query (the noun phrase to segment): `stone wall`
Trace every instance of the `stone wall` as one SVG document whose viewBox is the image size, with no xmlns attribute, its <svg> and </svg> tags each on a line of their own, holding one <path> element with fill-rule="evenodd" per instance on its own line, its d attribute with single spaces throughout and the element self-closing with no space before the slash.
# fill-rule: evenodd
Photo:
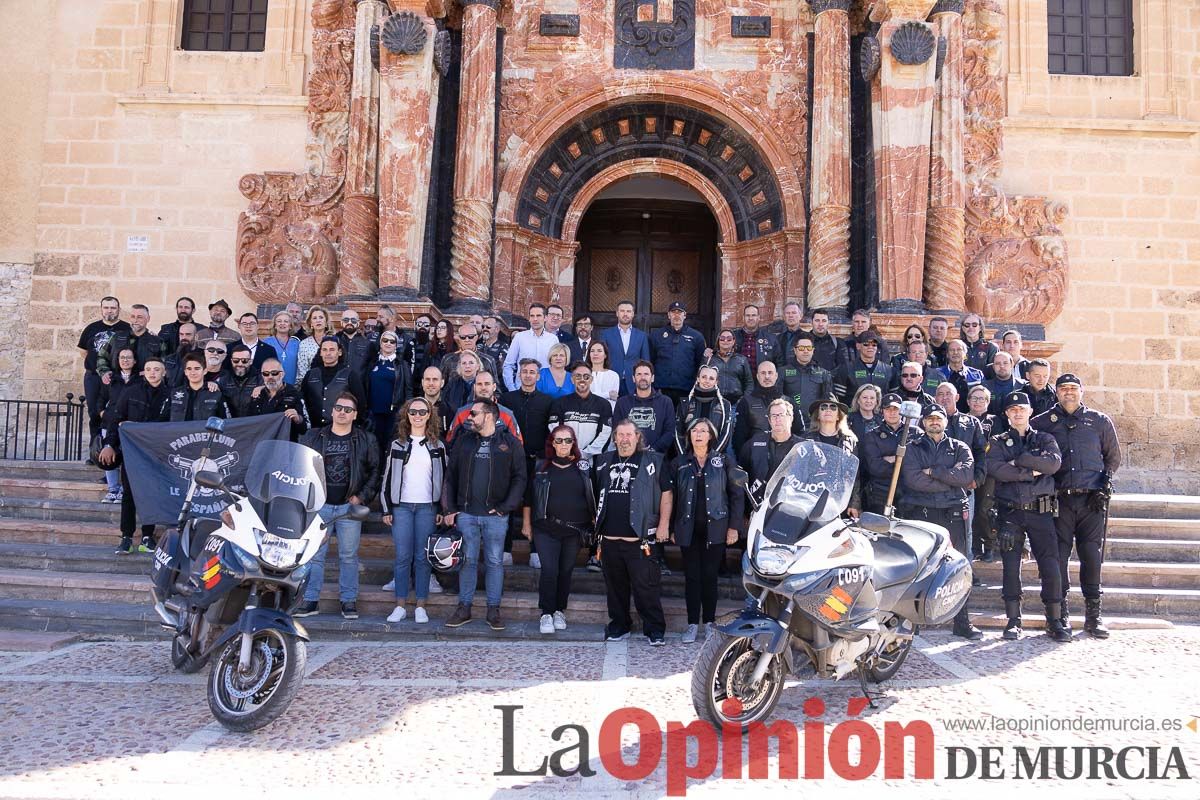
<svg viewBox="0 0 1200 800">
<path fill-rule="evenodd" d="M 207 303 L 224 296 L 238 313 L 256 308 L 237 288 L 234 264 L 237 218 L 245 202 L 237 187 L 240 176 L 252 170 L 294 170 L 304 164 L 304 71 L 310 0 L 284 0 L 270 3 L 266 53 L 195 53 L 176 49 L 182 0 L 60 0 L 28 5 L 21 29 L 51 44 L 34 61 L 48 85 L 39 101 L 45 109 L 40 185 L 35 183 L 35 233 L 32 246 L 33 277 L 23 391 L 26 397 L 55 398 L 80 389 L 81 353 L 75 347 L 80 327 L 98 316 L 99 297 L 116 294 L 126 308 L 137 301 L 151 306 L 153 328 L 174 318 L 174 299 L 181 294 L 196 297 L 202 321 Z"/>
<path fill-rule="evenodd" d="M 26 330 L 29 319 L 28 315 L 31 284 L 32 266 L 28 264 L 0 262 L 0 399 L 22 398 L 26 349 Z"/>
<path fill-rule="evenodd" d="M 1113 416 L 1124 448 L 1125 462 L 1117 485 L 1126 490 L 1200 493 L 1200 83 L 1193 68 L 1200 55 L 1200 5 L 1178 1 L 1145 4 L 1160 10 L 1142 20 L 1135 39 L 1137 76 L 1114 78 L 1046 75 L 1044 13 L 1042 0 L 1008 21 L 1011 52 L 1002 182 L 1016 194 L 1051 194 L 1070 205 L 1063 232 L 1071 252 L 1069 289 L 1064 313 L 1048 329 L 1046 338 L 1064 343 L 1055 369 L 1075 371 L 1085 382 L 1084 402 Z"/>
</svg>

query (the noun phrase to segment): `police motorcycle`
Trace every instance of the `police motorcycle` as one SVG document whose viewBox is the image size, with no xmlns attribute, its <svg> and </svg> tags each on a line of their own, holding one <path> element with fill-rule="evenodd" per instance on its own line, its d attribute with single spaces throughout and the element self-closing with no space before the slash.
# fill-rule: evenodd
<svg viewBox="0 0 1200 800">
<path fill-rule="evenodd" d="M 691 695 L 697 715 L 715 725 L 734 724 L 746 730 L 751 723 L 766 721 L 779 701 L 786 678 L 839 680 L 855 672 L 868 699 L 867 680 L 877 683 L 891 679 L 902 666 L 920 626 L 941 624 L 951 620 L 966 600 L 973 580 L 969 559 L 951 547 L 948 532 L 938 525 L 894 519 L 891 503 L 907 438 L 907 427 L 898 452 L 887 516 L 863 512 L 858 522 L 842 520 L 857 475 L 858 459 L 844 450 L 810 440 L 797 443 L 765 486 L 764 499 L 751 516 L 742 568 L 747 598 L 745 608 L 735 618 L 718 621 L 715 632 L 706 639 L 692 672 Z"/>
<path fill-rule="evenodd" d="M 312 561 L 333 522 L 323 523 L 317 515 L 326 498 L 322 457 L 314 450 L 289 441 L 268 441 L 257 444 L 238 493 L 226 486 L 206 446 L 192 467 L 192 480 L 180 513 L 179 525 L 163 538 L 156 550 L 151 575 L 154 608 L 165 628 L 173 633 L 171 660 L 177 671 L 195 673 L 212 661 L 206 692 L 211 713 L 226 729 L 249 732 L 270 724 L 285 711 L 298 692 L 305 672 L 307 631 L 289 614 L 302 597 Z M 191 515 L 192 503 L 198 493 L 222 496 L 229 504 L 216 521 Z M 223 420 L 210 418 L 206 427 L 210 437 L 222 429 Z M 368 508 L 355 505 L 347 516 L 365 520 Z"/>
</svg>

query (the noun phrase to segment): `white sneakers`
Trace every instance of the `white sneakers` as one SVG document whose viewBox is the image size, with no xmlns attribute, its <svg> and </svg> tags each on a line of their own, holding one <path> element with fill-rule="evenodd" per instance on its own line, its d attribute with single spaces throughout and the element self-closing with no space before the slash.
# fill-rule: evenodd
<svg viewBox="0 0 1200 800">
<path fill-rule="evenodd" d="M 542 614 L 540 618 L 539 625 L 539 632 L 542 634 L 553 634 L 555 630 L 554 620 L 551 615 Z"/>
<path fill-rule="evenodd" d="M 511 553 L 505 552 L 502 556 L 502 566 L 511 566 L 513 563 L 513 558 Z"/>
<path fill-rule="evenodd" d="M 381 589 L 383 591 L 395 591 L 395 580 L 393 579 L 382 586 Z"/>
<path fill-rule="evenodd" d="M 540 556 L 536 553 L 531 553 L 529 561 L 529 566 L 536 569 L 540 569 L 541 567 Z"/>
<path fill-rule="evenodd" d="M 392 623 L 397 623 L 407 619 L 407 609 L 403 606 L 396 606 L 392 613 L 387 618 L 387 622 Z M 424 624 L 429 622 L 429 618 L 426 610 L 422 607 L 417 607 L 415 610 L 414 621 L 419 624 Z"/>
<path fill-rule="evenodd" d="M 707 639 L 715 634 L 715 623 L 705 623 L 705 631 L 704 638 Z"/>
<path fill-rule="evenodd" d="M 566 617 L 562 611 L 556 611 L 553 615 L 553 625 L 555 630 L 565 630 L 567 627 Z"/>
<path fill-rule="evenodd" d="M 443 590 L 441 586 L 433 575 L 431 575 L 429 581 L 429 588 L 428 590 L 430 594 L 439 594 L 443 592 Z"/>
<path fill-rule="evenodd" d="M 689 624 L 686 628 L 681 637 L 681 642 L 685 644 L 692 644 L 696 642 L 698 634 L 698 625 L 694 624 Z"/>
</svg>

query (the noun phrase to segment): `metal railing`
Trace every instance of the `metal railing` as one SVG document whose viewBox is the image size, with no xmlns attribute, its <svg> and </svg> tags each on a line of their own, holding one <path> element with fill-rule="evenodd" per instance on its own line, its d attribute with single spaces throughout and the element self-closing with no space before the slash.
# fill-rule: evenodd
<svg viewBox="0 0 1200 800">
<path fill-rule="evenodd" d="M 0 399 L 0 459 L 46 461 L 80 461 L 86 456 L 88 444 L 87 408 L 85 400 L 68 393 L 65 401 L 42 401 L 15 399 Z"/>
</svg>

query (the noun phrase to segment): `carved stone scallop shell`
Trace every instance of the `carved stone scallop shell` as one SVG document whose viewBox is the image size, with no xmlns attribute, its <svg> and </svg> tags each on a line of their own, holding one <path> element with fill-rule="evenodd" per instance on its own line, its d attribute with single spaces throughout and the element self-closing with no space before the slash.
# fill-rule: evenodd
<svg viewBox="0 0 1200 800">
<path fill-rule="evenodd" d="M 863 78 L 867 83 L 871 83 L 877 75 L 881 65 L 881 54 L 879 40 L 873 36 L 868 36 L 863 39 L 859 55 L 860 69 Z"/>
<path fill-rule="evenodd" d="M 383 22 L 381 33 L 381 42 L 391 53 L 399 55 L 413 55 L 422 51 L 426 43 L 428 36 L 423 23 L 419 17 L 411 12 L 401 12 L 390 16 Z"/>
<path fill-rule="evenodd" d="M 918 65 L 927 62 L 934 53 L 936 46 L 936 38 L 932 31 L 924 24 L 918 22 L 910 21 L 905 23 L 891 36 L 890 47 L 892 54 L 901 64 L 910 65 Z"/>
</svg>

